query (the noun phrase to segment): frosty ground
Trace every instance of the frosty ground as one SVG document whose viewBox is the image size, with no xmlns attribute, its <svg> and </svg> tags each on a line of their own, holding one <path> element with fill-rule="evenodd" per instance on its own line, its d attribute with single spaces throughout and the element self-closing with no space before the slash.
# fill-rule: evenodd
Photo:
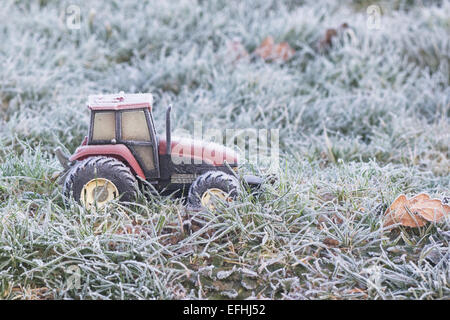
<svg viewBox="0 0 450 320">
<path fill-rule="evenodd" d="M 4 1 L 1 8 L 0 95 L 0 299 L 168 299 L 257 298 L 296 299 L 449 299 L 449 221 L 414 229 L 400 227 L 392 231 L 382 228 L 381 208 L 403 193 L 409 196 L 422 191 L 440 199 L 449 194 L 450 90 L 449 62 L 450 44 L 450 4 L 445 1 L 334 2 L 302 1 L 107 1 Z M 141 197 L 137 203 L 127 207 L 113 202 L 106 212 L 88 212 L 72 202 L 66 205 L 53 175 L 62 169 L 52 151 L 58 146 L 72 153 L 87 132 L 89 113 L 85 106 L 88 94 L 118 92 L 153 92 L 155 121 L 158 132 L 163 135 L 165 106 L 173 104 L 173 127 L 192 131 L 195 121 L 202 121 L 206 128 L 280 129 L 280 170 L 259 196 L 242 193 L 233 205 L 187 218 L 182 202 L 166 197 Z M 250 53 L 269 35 L 277 42 L 287 41 L 296 53 L 287 63 L 267 62 L 257 58 L 235 60 L 230 52 L 229 41 L 239 41 Z M 336 28 L 345 22 L 352 32 L 334 38 L 329 49 L 318 52 L 317 45 L 328 28 Z M 367 7 L 374 4 L 381 8 L 380 25 L 369 29 Z M 79 6 L 81 17 L 79 29 L 70 28 L 70 14 L 67 10 L 70 5 Z M 245 162 L 241 171 L 265 176 L 264 166 Z M 194 219 L 188 230 L 181 227 L 183 219 Z"/>
</svg>

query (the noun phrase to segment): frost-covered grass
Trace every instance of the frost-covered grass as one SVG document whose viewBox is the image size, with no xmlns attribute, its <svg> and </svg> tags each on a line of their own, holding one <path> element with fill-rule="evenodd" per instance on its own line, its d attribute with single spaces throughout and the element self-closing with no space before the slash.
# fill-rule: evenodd
<svg viewBox="0 0 450 320">
<path fill-rule="evenodd" d="M 0 9 L 0 62 L 0 298 L 156 299 L 205 298 L 346 299 L 449 299 L 449 221 L 415 230 L 400 228 L 392 232 L 384 231 L 377 206 L 392 202 L 401 192 L 410 195 L 424 191 L 439 199 L 449 194 L 450 176 L 450 3 L 441 1 L 391 1 L 318 2 L 314 1 L 114 1 L 4 0 Z M 163 197 L 142 198 L 130 207 L 112 203 L 106 213 L 85 211 L 74 203 L 65 205 L 52 175 L 61 169 L 52 150 L 61 145 L 72 153 L 88 130 L 88 111 L 84 106 L 89 93 L 130 92 L 153 92 L 155 99 L 154 113 L 158 132 L 163 133 L 165 105 L 174 104 L 173 125 L 191 131 L 196 120 L 203 120 L 206 128 L 280 129 L 281 167 L 276 183 L 267 185 L 260 196 L 243 194 L 229 208 L 219 207 L 218 212 L 186 213 L 181 201 Z M 250 53 L 269 34 L 277 41 L 287 41 L 297 52 L 287 63 L 266 63 L 257 59 L 232 63 L 227 43 L 238 38 Z M 319 54 L 316 45 L 329 27 L 337 27 L 347 21 L 351 31 L 333 40 L 332 48 Z M 371 30 L 366 27 L 366 7 L 374 3 L 382 6 L 381 30 Z M 64 12 L 71 3 L 81 8 L 81 29 L 73 30 L 66 28 Z M 243 171 L 263 172 L 264 168 L 246 166 Z M 427 259 L 438 250 L 443 259 Z M 183 221 L 192 221 L 189 229 Z"/>
</svg>

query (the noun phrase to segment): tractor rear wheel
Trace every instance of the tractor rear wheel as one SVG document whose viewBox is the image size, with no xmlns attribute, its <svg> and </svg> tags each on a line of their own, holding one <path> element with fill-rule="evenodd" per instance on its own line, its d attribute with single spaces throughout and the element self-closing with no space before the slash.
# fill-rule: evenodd
<svg viewBox="0 0 450 320">
<path fill-rule="evenodd" d="M 63 193 L 66 198 L 72 197 L 79 202 L 85 207 L 89 209 L 96 205 L 99 208 L 104 207 L 107 202 L 118 198 L 122 201 L 134 201 L 138 187 L 137 180 L 128 167 L 122 162 L 114 158 L 102 156 L 97 156 L 85 159 L 74 166 L 66 177 L 63 187 Z"/>
<path fill-rule="evenodd" d="M 239 187 L 239 182 L 234 176 L 220 171 L 210 171 L 201 175 L 194 181 L 189 190 L 188 199 L 188 204 L 194 208 L 199 208 L 203 207 L 211 210 L 215 209 L 214 202 L 215 200 L 219 199 L 223 201 L 230 202 L 236 198 Z"/>
</svg>

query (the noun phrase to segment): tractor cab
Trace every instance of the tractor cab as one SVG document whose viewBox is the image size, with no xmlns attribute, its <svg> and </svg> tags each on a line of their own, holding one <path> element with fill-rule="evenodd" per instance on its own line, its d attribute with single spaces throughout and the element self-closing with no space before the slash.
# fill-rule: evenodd
<svg viewBox="0 0 450 320">
<path fill-rule="evenodd" d="M 153 99 L 151 94 L 129 94 L 125 95 L 123 93 L 116 95 L 89 95 L 88 106 L 91 111 L 91 115 L 90 126 L 87 145 L 110 146 L 122 145 L 126 146 L 139 165 L 145 178 L 150 180 L 160 178 L 160 172 L 158 152 L 158 142 L 151 110 Z"/>
</svg>

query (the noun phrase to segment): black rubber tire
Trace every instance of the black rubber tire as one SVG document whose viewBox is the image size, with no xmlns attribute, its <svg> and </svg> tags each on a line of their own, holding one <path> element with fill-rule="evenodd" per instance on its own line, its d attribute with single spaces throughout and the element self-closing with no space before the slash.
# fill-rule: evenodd
<svg viewBox="0 0 450 320">
<path fill-rule="evenodd" d="M 240 187 L 237 178 L 229 174 L 225 173 L 221 171 L 208 171 L 197 178 L 192 184 L 189 190 L 188 197 L 188 205 L 193 208 L 202 208 L 201 199 L 202 196 L 208 189 L 215 188 L 219 189 L 227 193 L 233 199 L 237 197 L 238 191 Z"/>
<path fill-rule="evenodd" d="M 110 180 L 117 188 L 120 197 L 120 201 L 130 202 L 135 200 L 138 188 L 138 184 L 136 178 L 128 167 L 122 162 L 112 157 L 100 156 L 96 156 L 94 157 L 90 157 L 77 163 L 68 174 L 63 185 L 63 193 L 66 198 L 72 198 L 78 202 L 80 202 L 81 191 L 86 183 L 95 178 L 104 178 Z"/>
</svg>

